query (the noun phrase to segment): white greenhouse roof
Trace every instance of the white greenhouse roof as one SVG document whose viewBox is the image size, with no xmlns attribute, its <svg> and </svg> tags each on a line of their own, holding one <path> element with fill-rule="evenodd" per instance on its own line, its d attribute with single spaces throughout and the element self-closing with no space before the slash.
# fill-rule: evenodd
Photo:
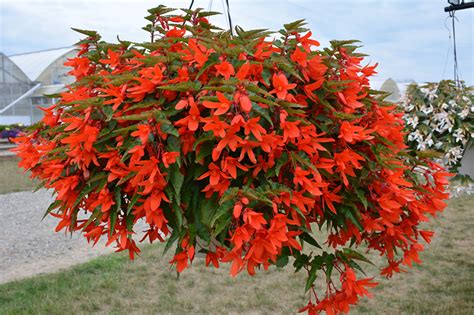
<svg viewBox="0 0 474 315">
<path fill-rule="evenodd" d="M 407 89 L 410 84 L 416 83 L 415 81 L 410 79 L 405 79 L 407 80 L 394 80 L 398 87 L 401 95 L 404 95 Z M 387 80 L 382 80 L 378 78 L 376 78 L 370 80 L 370 84 L 372 89 L 374 89 L 378 90 L 382 87 L 383 83 Z"/>
<path fill-rule="evenodd" d="M 43 71 L 47 69 L 54 61 L 75 49 L 74 47 L 66 47 L 62 48 L 59 48 L 27 53 L 18 54 L 9 56 L 9 57 L 28 77 L 31 81 L 36 81 Z"/>
</svg>

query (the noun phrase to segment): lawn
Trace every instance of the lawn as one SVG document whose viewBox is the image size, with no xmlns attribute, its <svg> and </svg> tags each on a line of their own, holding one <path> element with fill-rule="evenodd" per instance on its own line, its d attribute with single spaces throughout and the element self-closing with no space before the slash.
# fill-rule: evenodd
<svg viewBox="0 0 474 315">
<path fill-rule="evenodd" d="M 138 314 L 292 314 L 307 301 L 303 293 L 304 273 L 292 273 L 291 268 L 260 271 L 254 278 L 243 274 L 231 279 L 226 267 L 218 270 L 206 268 L 202 259 L 196 259 L 192 268 L 185 271 L 178 280 L 175 273 L 168 265 L 169 256 L 161 257 L 163 246 L 159 245 L 144 246 L 142 256 L 131 263 L 123 253 L 108 255 L 57 273 L 44 275 L 0 285 L 0 314 L 87 314 L 91 313 Z M 474 314 L 474 242 L 472 232 L 474 228 L 473 196 L 454 199 L 449 202 L 449 208 L 441 216 L 427 226 L 438 232 L 427 252 L 420 255 L 425 262 L 404 274 L 397 275 L 391 280 L 377 279 L 381 284 L 373 291 L 375 298 L 363 301 L 353 312 L 357 314 Z M 379 257 L 371 257 L 375 262 Z"/>
<path fill-rule="evenodd" d="M 18 168 L 18 159 L 14 157 L 10 158 L 4 158 L 0 159 L 0 194 L 3 194 L 12 192 L 32 190 L 38 185 L 38 182 L 29 178 L 27 174 L 24 173 L 22 169 Z"/>
</svg>

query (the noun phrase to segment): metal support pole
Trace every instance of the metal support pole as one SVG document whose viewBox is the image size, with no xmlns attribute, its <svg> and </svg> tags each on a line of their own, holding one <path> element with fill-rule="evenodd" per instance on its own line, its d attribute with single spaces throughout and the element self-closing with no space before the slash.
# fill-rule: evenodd
<svg viewBox="0 0 474 315">
<path fill-rule="evenodd" d="M 452 5 L 444 8 L 444 11 L 447 12 L 462 10 L 470 8 L 474 8 L 474 2 L 469 2 L 467 3 L 463 3 L 455 5 Z"/>
</svg>

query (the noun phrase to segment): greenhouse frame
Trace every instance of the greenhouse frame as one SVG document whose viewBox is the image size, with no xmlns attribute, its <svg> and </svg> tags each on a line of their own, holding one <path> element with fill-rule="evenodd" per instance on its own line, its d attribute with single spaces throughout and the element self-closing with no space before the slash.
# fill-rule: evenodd
<svg viewBox="0 0 474 315">
<path fill-rule="evenodd" d="M 8 56 L 0 52 L 0 124 L 20 124 L 29 125 L 39 120 L 43 117 L 43 113 L 40 108 L 49 106 L 53 104 L 54 100 L 43 95 L 54 94 L 63 91 L 66 85 L 73 82 L 73 77 L 68 75 L 70 68 L 63 65 L 66 60 L 75 56 L 77 52 L 76 48 L 72 47 L 59 48 L 27 53 L 12 55 Z"/>
</svg>

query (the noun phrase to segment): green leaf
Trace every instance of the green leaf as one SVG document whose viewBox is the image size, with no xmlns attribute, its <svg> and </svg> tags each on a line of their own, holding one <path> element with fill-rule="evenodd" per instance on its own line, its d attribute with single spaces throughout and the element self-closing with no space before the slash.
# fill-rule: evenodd
<svg viewBox="0 0 474 315">
<path fill-rule="evenodd" d="M 329 280 L 331 277 L 334 266 L 332 263 L 326 266 L 326 272 L 325 270 L 326 276 Z"/>
<path fill-rule="evenodd" d="M 314 257 L 311 263 L 311 268 L 309 271 L 308 278 L 306 282 L 305 288 L 305 292 L 306 292 L 310 289 L 317 277 L 317 273 L 320 269 L 322 265 L 323 260 L 321 256 L 317 256 L 315 257 Z"/>
<path fill-rule="evenodd" d="M 277 259 L 276 266 L 280 268 L 282 268 L 286 266 L 289 262 L 289 258 L 288 255 L 280 255 Z"/>
<path fill-rule="evenodd" d="M 176 137 L 179 137 L 179 134 L 177 129 L 170 123 L 171 124 L 161 124 L 161 129 L 164 133 L 172 135 Z"/>
<path fill-rule="evenodd" d="M 318 170 L 311 162 L 307 157 L 303 157 L 297 153 L 292 151 L 291 153 L 290 151 L 291 158 L 297 161 L 303 165 L 314 170 L 318 172 Z"/>
<path fill-rule="evenodd" d="M 367 209 L 368 205 L 368 202 L 363 191 L 359 189 L 356 189 L 355 191 L 359 199 L 362 203 L 363 204 L 365 209 Z"/>
<path fill-rule="evenodd" d="M 114 191 L 114 196 L 116 204 L 116 208 L 118 212 L 122 210 L 121 208 L 122 206 L 122 202 L 121 187 L 119 186 L 117 186 Z"/>
<path fill-rule="evenodd" d="M 279 101 L 279 104 L 284 107 L 287 108 L 306 108 L 307 106 L 296 103 L 289 102 L 285 101 Z"/>
<path fill-rule="evenodd" d="M 284 152 L 277 161 L 276 165 L 275 166 L 275 175 L 278 176 L 279 176 L 282 166 L 288 162 L 288 154 L 285 152 Z"/>
<path fill-rule="evenodd" d="M 209 232 L 206 228 L 204 224 L 203 225 L 200 221 L 196 221 L 195 223 L 197 235 L 203 240 L 207 242 L 210 242 L 211 240 L 211 236 Z"/>
<path fill-rule="evenodd" d="M 178 137 L 171 135 L 167 138 L 167 147 L 168 147 L 170 152 L 181 152 L 181 149 L 179 137 Z"/>
<path fill-rule="evenodd" d="M 184 175 L 180 172 L 179 167 L 177 164 L 172 164 L 171 166 L 170 164 L 169 181 L 173 187 L 175 198 L 176 204 L 179 205 L 181 204 L 181 190 L 184 180 Z"/>
<path fill-rule="evenodd" d="M 309 256 L 305 254 L 300 254 L 302 255 L 297 256 L 293 265 L 295 268 L 295 272 L 297 272 L 302 268 L 308 263 L 310 258 Z"/>
<path fill-rule="evenodd" d="M 195 216 L 196 220 L 196 221 L 200 221 L 203 225 L 208 226 L 210 226 L 211 221 L 214 217 L 215 214 L 220 206 L 216 201 L 216 197 L 212 196 L 211 198 L 201 198 L 199 203 L 199 207 L 198 211 L 194 211 L 199 215 Z"/>
<path fill-rule="evenodd" d="M 249 97 L 251 101 L 258 103 L 262 103 L 273 106 L 280 107 L 280 105 L 279 104 L 275 102 L 257 95 L 250 95 Z"/>
<path fill-rule="evenodd" d="M 210 221 L 210 226 L 212 230 L 212 234 L 215 238 L 227 227 L 231 221 L 232 217 L 232 208 L 234 204 L 234 200 L 228 200 L 224 202 L 217 208 L 213 217 Z"/>
<path fill-rule="evenodd" d="M 343 251 L 344 256 L 351 259 L 363 261 L 369 263 L 373 265 L 373 263 L 367 258 L 365 256 L 354 250 L 349 248 L 344 248 Z"/>
<path fill-rule="evenodd" d="M 344 215 L 361 231 L 364 231 L 364 229 L 360 222 L 354 213 L 356 210 L 348 207 L 343 206 L 341 207 L 340 207 Z"/>
<path fill-rule="evenodd" d="M 310 272 L 306 282 L 305 288 L 305 292 L 306 292 L 310 289 L 317 277 L 317 272 L 312 270 L 311 268 L 311 272 Z"/>
<path fill-rule="evenodd" d="M 41 121 L 39 121 L 29 126 L 25 127 L 24 131 L 25 130 L 28 131 L 35 131 L 42 128 L 43 126 L 43 122 Z"/>
<path fill-rule="evenodd" d="M 48 208 L 44 214 L 42 218 L 43 221 L 45 217 L 53 210 L 57 208 L 61 205 L 62 201 L 60 200 L 55 200 Z"/>
<path fill-rule="evenodd" d="M 284 71 L 285 72 L 290 74 L 296 78 L 301 81 L 304 81 L 297 71 L 295 70 L 294 66 L 289 63 L 286 58 L 275 58 L 275 60 L 274 60 L 278 67 Z"/>
<path fill-rule="evenodd" d="M 163 251 L 163 255 L 167 253 L 167 252 L 176 241 L 180 238 L 181 234 L 184 232 L 177 229 L 173 229 L 171 235 L 167 241 Z"/>
<path fill-rule="evenodd" d="M 201 12 L 199 13 L 199 17 L 205 17 L 217 15 L 221 15 L 222 13 L 214 11 L 204 11 L 206 12 Z"/>
<path fill-rule="evenodd" d="M 133 232 L 133 231 L 135 216 L 133 215 L 127 215 L 125 218 L 126 227 L 127 231 L 134 233 Z M 129 234 L 127 237 L 130 239 L 132 239 L 132 234 Z"/>
<path fill-rule="evenodd" d="M 200 161 L 204 158 L 211 155 L 214 148 L 215 148 L 215 144 L 214 141 L 206 141 L 200 145 L 198 154 L 196 156 L 196 161 Z"/>
<path fill-rule="evenodd" d="M 117 212 L 115 211 L 110 211 L 109 218 L 110 218 L 109 231 L 109 236 L 112 236 L 115 231 L 115 226 L 117 219 Z"/>
<path fill-rule="evenodd" d="M 102 111 L 103 111 L 106 117 L 105 121 L 111 121 L 111 120 L 113 117 L 114 111 L 111 106 L 104 106 L 103 108 L 102 106 Z"/>
<path fill-rule="evenodd" d="M 240 190 L 238 187 L 233 187 L 229 189 L 224 193 L 219 201 L 219 204 L 223 204 L 225 202 L 229 200 L 234 200 L 238 194 Z"/>
<path fill-rule="evenodd" d="M 325 251 L 322 258 L 326 267 L 326 271 L 325 271 L 327 279 L 330 279 L 332 274 L 333 266 L 334 268 L 333 262 L 335 258 L 333 254 L 327 254 Z"/>
<path fill-rule="evenodd" d="M 86 30 L 75 28 L 70 28 L 74 31 L 90 37 L 97 37 L 99 36 L 97 32 L 97 31 L 90 30 Z"/>
<path fill-rule="evenodd" d="M 249 91 L 269 97 L 272 97 L 270 93 L 266 90 L 261 88 L 257 85 L 252 83 L 247 83 L 245 87 L 247 91 Z"/>
<path fill-rule="evenodd" d="M 175 216 L 177 225 L 176 228 L 179 229 L 180 229 L 183 223 L 183 215 L 181 209 L 179 205 L 175 203 L 173 203 L 172 208 L 173 206 L 173 211 Z"/>
<path fill-rule="evenodd" d="M 365 271 L 361 268 L 361 266 L 354 261 L 352 260 L 353 261 L 349 261 L 348 263 L 351 268 L 359 270 L 362 274 L 366 275 Z"/>
<path fill-rule="evenodd" d="M 195 151 L 198 146 L 198 145 L 202 143 L 210 140 L 214 140 L 215 138 L 215 137 L 212 132 L 204 132 L 206 133 L 202 133 L 200 137 L 194 142 L 193 149 Z"/>
<path fill-rule="evenodd" d="M 298 236 L 307 243 L 321 249 L 322 248 L 318 243 L 311 235 L 306 232 L 304 232 Z"/>
<path fill-rule="evenodd" d="M 219 235 L 229 224 L 231 222 L 232 216 L 230 213 L 225 213 L 225 215 L 220 217 L 220 219 L 218 223 L 215 227 L 213 231 L 212 235 L 215 236 Z"/>
<path fill-rule="evenodd" d="M 81 190 L 81 192 L 74 203 L 72 208 L 74 208 L 80 204 L 84 197 L 96 189 L 100 188 L 107 183 L 107 178 L 102 178 L 101 180 L 93 181 L 88 185 Z"/>
<path fill-rule="evenodd" d="M 262 72 L 262 77 L 266 84 L 269 85 L 270 85 L 270 80 L 272 76 L 272 72 L 267 69 L 264 69 Z"/>
<path fill-rule="evenodd" d="M 197 74 L 195 78 L 195 80 L 198 80 L 201 75 L 210 67 L 220 62 L 219 56 L 220 55 L 216 53 L 212 53 L 208 58 L 208 59 L 200 70 Z"/>
<path fill-rule="evenodd" d="M 170 85 L 161 86 L 157 87 L 158 89 L 175 91 L 180 92 L 197 91 L 201 90 L 202 85 L 199 81 L 195 81 L 193 82 L 181 82 L 176 84 Z"/>
<path fill-rule="evenodd" d="M 100 219 L 102 216 L 102 211 L 98 208 L 96 208 L 90 216 L 88 220 L 84 225 L 83 228 L 82 226 L 83 231 L 93 222 L 96 220 L 99 220 L 100 223 Z"/>
<path fill-rule="evenodd" d="M 128 205 L 126 213 L 128 215 L 132 210 L 135 204 L 136 204 L 140 197 L 140 194 L 138 193 L 136 193 L 132 198 L 129 204 Z"/>
<path fill-rule="evenodd" d="M 231 214 L 231 211 L 229 211 L 233 208 L 234 202 L 233 200 L 227 200 L 221 204 L 220 205 L 217 209 L 213 217 L 210 221 L 210 226 L 214 226 L 217 221 L 228 214 Z"/>
<path fill-rule="evenodd" d="M 288 32 L 293 31 L 306 24 L 304 19 L 300 19 L 300 20 L 295 21 L 291 23 L 285 24 L 283 25 L 284 27 Z"/>
<path fill-rule="evenodd" d="M 117 183 L 117 185 L 121 185 L 126 182 L 133 177 L 135 177 L 137 173 L 138 172 L 130 172 L 129 174 L 124 177 L 121 178 Z"/>
<path fill-rule="evenodd" d="M 141 114 L 128 115 L 120 117 L 115 118 L 120 121 L 125 120 L 139 121 L 151 118 L 161 111 L 160 109 L 153 109 L 155 110 L 150 110 L 145 112 L 139 113 Z"/>
<path fill-rule="evenodd" d="M 159 15 L 163 15 L 171 12 L 177 10 L 173 8 L 169 8 L 163 5 L 159 5 L 158 7 L 152 8 L 147 10 L 149 13 L 155 16 Z"/>
<path fill-rule="evenodd" d="M 268 121 L 271 127 L 274 127 L 273 122 L 269 114 L 268 110 L 267 110 L 256 104 L 252 106 L 252 110 L 259 114 L 262 117 L 267 121 Z"/>
<path fill-rule="evenodd" d="M 358 40 L 331 40 L 330 43 L 332 47 L 336 48 L 347 45 L 351 45 L 356 43 L 360 43 L 360 41 Z"/>
<path fill-rule="evenodd" d="M 235 91 L 235 87 L 229 86 L 230 85 L 218 86 L 212 86 L 208 85 L 203 87 L 202 90 L 214 91 L 218 91 L 228 93 L 232 93 Z"/>
</svg>

